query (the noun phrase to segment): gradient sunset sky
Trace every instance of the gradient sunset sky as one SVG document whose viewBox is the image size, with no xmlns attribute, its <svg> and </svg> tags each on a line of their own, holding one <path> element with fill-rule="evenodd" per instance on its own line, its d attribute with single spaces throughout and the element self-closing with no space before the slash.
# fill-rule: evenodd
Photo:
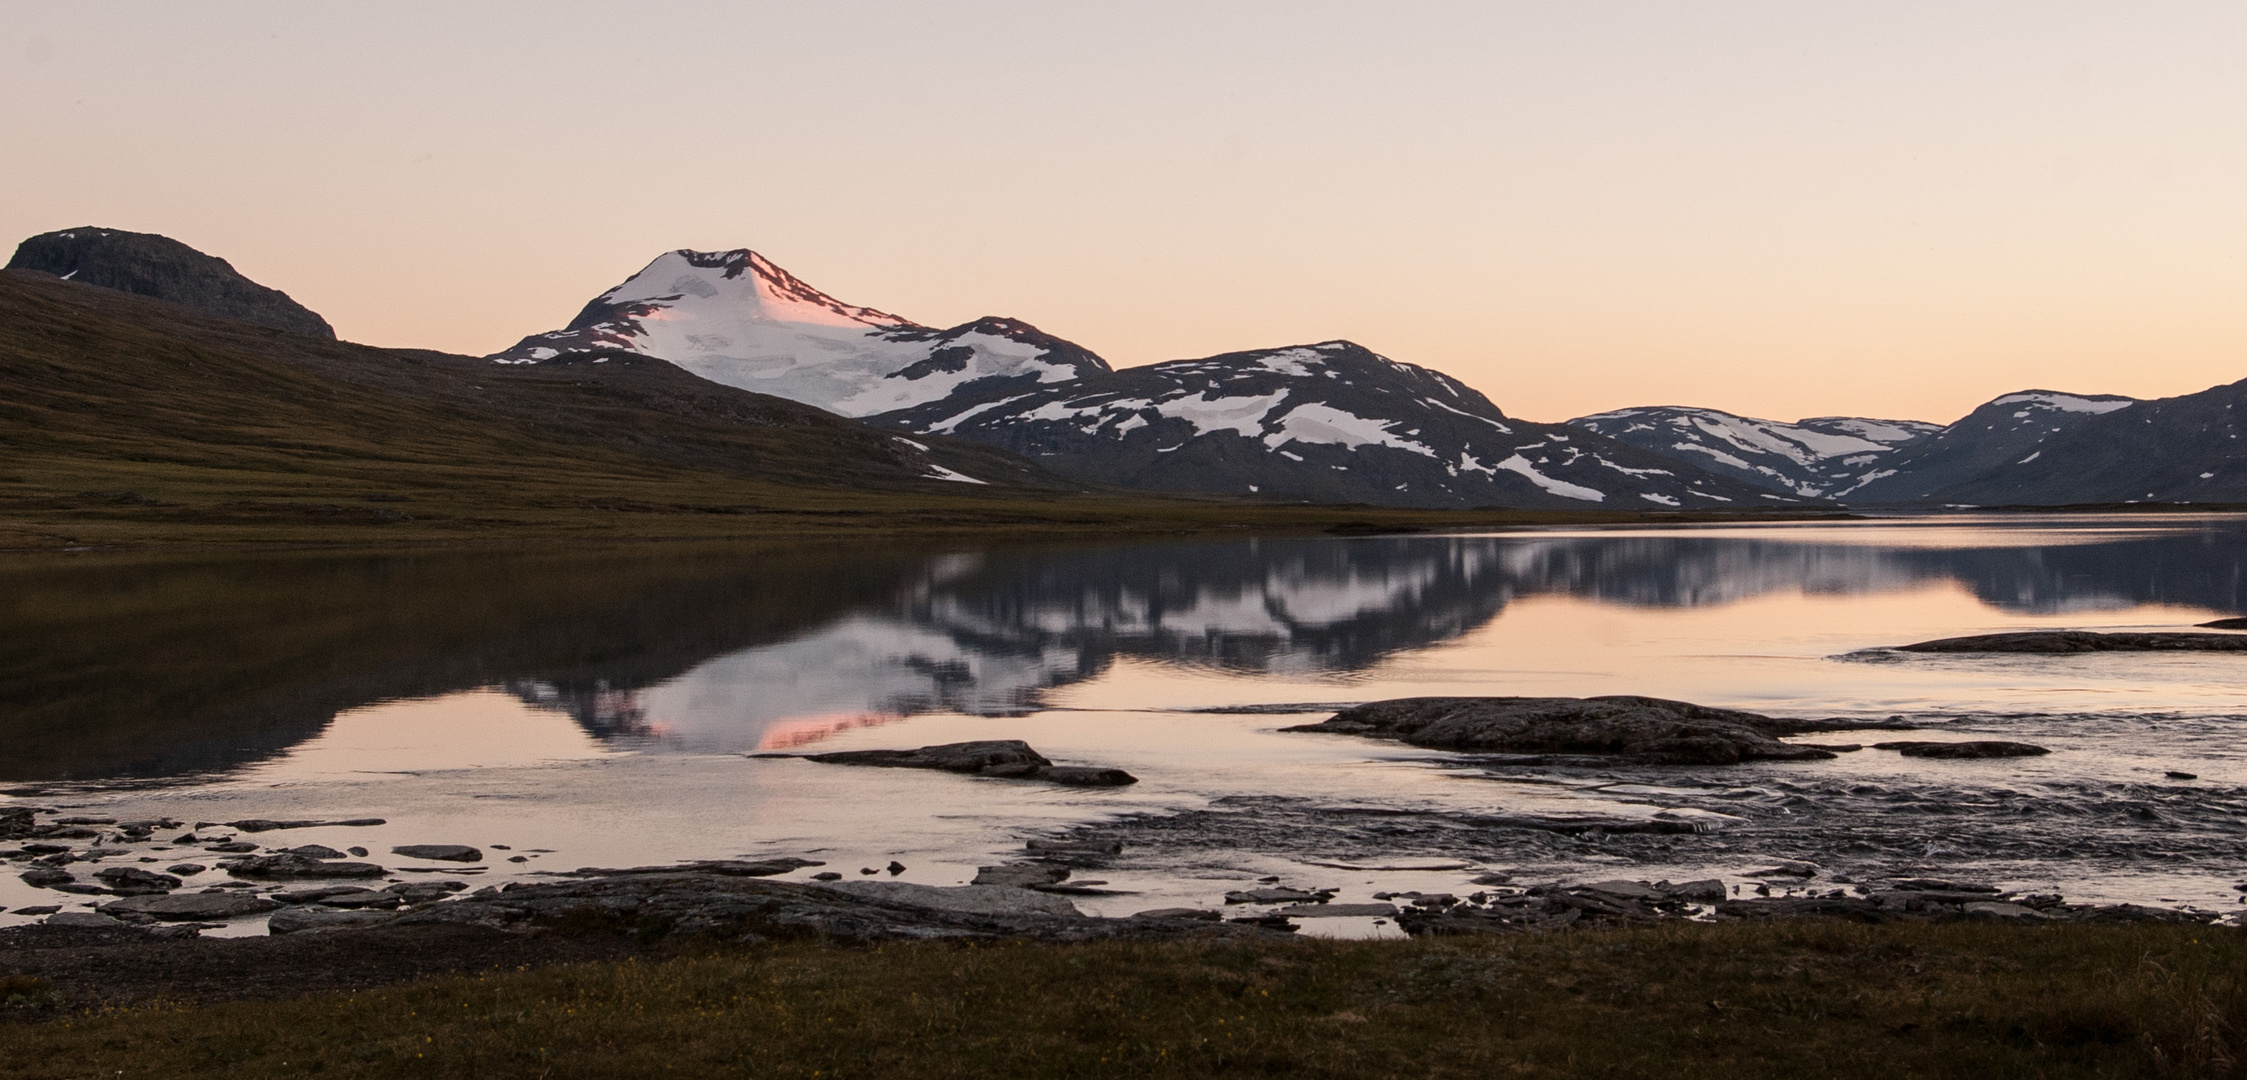
<svg viewBox="0 0 2247 1080">
<path fill-rule="evenodd" d="M 0 114 L 0 239 L 89 224 L 168 234 L 323 312 L 346 339 L 483 354 L 552 327 L 665 249 L 752 247 L 834 296 L 936 325 L 1007 314 L 1087 346 L 1119 366 L 1342 337 L 1463 378 L 1512 414 L 1547 421 L 1633 404 L 1691 404 L 1780 419 L 1839 414 L 1950 421 L 1991 396 L 2028 387 L 2162 397 L 2247 378 L 2247 13 L 2240 3 L 1884 2 L 1220 3 L 48 4 L 6 0 L 0 47 L 10 103 Z"/>
</svg>

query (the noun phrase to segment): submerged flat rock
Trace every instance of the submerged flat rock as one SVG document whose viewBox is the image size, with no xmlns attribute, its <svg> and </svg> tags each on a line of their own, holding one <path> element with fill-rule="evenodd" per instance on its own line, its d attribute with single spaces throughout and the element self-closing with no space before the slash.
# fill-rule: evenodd
<svg viewBox="0 0 2247 1080">
<path fill-rule="evenodd" d="M 1122 769 L 1079 766 L 1058 766 L 1020 740 L 986 740 L 928 746 L 912 750 L 861 750 L 804 755 L 805 759 L 821 763 L 881 767 L 928 769 L 1001 778 L 1043 781 L 1071 786 L 1107 787 L 1134 784 L 1138 779 Z"/>
<path fill-rule="evenodd" d="M 1927 653 L 1998 653 L 2059 654 L 2101 652 L 2145 652 L 2166 651 L 2247 652 L 2247 635 L 2213 633 L 2167 632 L 2025 631 L 1939 639 L 1895 647 L 1896 651 Z"/>
<path fill-rule="evenodd" d="M 1514 754 L 1583 756 L 1646 764 L 1708 765 L 1763 760 L 1815 760 L 1835 757 L 1831 750 L 1783 743 L 1778 735 L 1844 728 L 1843 722 L 1793 720 L 1634 695 L 1587 698 L 1477 697 L 1414 698 L 1377 702 L 1347 709 L 1320 723 L 1281 729 L 1286 731 L 1338 733 L 1390 739 L 1434 749 Z"/>
</svg>

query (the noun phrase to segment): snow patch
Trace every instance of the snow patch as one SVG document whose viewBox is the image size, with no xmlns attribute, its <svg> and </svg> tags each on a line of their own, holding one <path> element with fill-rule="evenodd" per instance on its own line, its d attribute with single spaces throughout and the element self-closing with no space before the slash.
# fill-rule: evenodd
<svg viewBox="0 0 2247 1080">
<path fill-rule="evenodd" d="M 1537 471 L 1533 464 L 1517 452 L 1498 464 L 1497 468 L 1509 470 L 1524 476 L 1537 486 L 1551 493 L 1568 498 L 1596 502 L 1604 501 L 1605 494 L 1599 490 L 1571 483 L 1547 476 Z"/>
</svg>

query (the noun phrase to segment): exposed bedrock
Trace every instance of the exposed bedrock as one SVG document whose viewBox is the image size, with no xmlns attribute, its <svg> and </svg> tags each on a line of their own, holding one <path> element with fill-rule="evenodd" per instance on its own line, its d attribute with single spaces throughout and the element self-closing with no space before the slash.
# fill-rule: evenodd
<svg viewBox="0 0 2247 1080">
<path fill-rule="evenodd" d="M 1010 779 L 1037 780 L 1073 786 L 1121 786 L 1136 783 L 1138 779 L 1122 769 L 1056 765 L 1020 740 L 989 740 L 927 746 L 913 750 L 863 750 L 804 755 L 807 760 L 824 763 L 866 766 L 929 769 Z"/>
<path fill-rule="evenodd" d="M 2247 635 L 2214 633 L 2154 632 L 2027 631 L 1939 639 L 1895 647 L 1897 651 L 1928 653 L 2011 653 L 2054 654 L 2100 652 L 2194 651 L 2207 652 L 2247 652 Z"/>
<path fill-rule="evenodd" d="M 1426 748 L 1506 754 L 1586 757 L 1645 764 L 1708 765 L 1764 760 L 1787 761 L 1833 758 L 1831 749 L 1783 743 L 1779 736 L 1809 732 L 1909 726 L 1891 722 L 1799 720 L 1637 696 L 1582 698 L 1476 697 L 1401 699 L 1371 703 L 1344 710 L 1324 722 L 1282 729 L 1287 731 L 1336 733 L 1391 739 Z"/>
</svg>

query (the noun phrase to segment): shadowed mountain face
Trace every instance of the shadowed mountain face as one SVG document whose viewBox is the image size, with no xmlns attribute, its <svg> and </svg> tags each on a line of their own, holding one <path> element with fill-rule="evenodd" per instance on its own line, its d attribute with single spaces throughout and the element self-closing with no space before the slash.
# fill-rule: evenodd
<svg viewBox="0 0 2247 1080">
<path fill-rule="evenodd" d="M 1382 357 L 1352 342 L 1338 342 L 1235 353 L 1090 375 L 1064 383 L 1001 388 L 977 395 L 963 394 L 872 418 L 877 423 L 982 442 L 1024 455 L 1058 472 L 1120 486 L 1340 502 L 1448 508 L 1489 506 L 1658 510 L 1759 507 L 1800 502 L 1795 496 L 1740 482 L 1585 430 L 1511 419 L 1484 395 L 1439 372 Z"/>
<path fill-rule="evenodd" d="M 1816 417 L 1788 423 L 1744 417 L 1711 409 L 1661 406 L 1626 409 L 1572 419 L 1566 425 L 1590 431 L 1760 487 L 1806 497 L 1839 498 L 1882 471 L 1901 447 L 1943 429 L 1928 422 L 1845 417 Z"/>
<path fill-rule="evenodd" d="M 6 268 L 50 273 L 65 279 L 170 302 L 210 316 L 259 325 L 320 338 L 335 339 L 335 332 L 322 317 L 292 300 L 286 293 L 263 286 L 239 274 L 227 261 L 163 236 L 89 227 L 40 234 L 21 242 Z"/>
<path fill-rule="evenodd" d="M 1942 548 L 1801 542 L 1772 537 L 1611 535 L 1309 539 L 931 553 L 898 545 L 669 549 L 658 559 L 640 551 L 161 559 L 118 556 L 26 559 L 0 566 L 0 683 L 10 687 L 0 747 L 0 780 L 19 782 L 170 776 L 229 769 L 278 754 L 322 731 L 338 711 L 383 700 L 503 685 L 532 705 L 565 711 L 596 736 L 640 745 L 735 751 L 816 741 L 832 730 L 939 710 L 1006 714 L 1040 706 L 1045 690 L 1098 676 L 1123 658 L 1241 673 L 1351 673 L 1476 630 L 1521 596 L 1554 595 L 1649 608 L 1721 605 L 1771 593 L 1875 594 L 1955 580 L 1994 607 L 2027 613 L 2113 608 L 2156 602 L 2232 613 L 2247 609 L 2247 532 L 2229 530 L 2123 535 L 2110 541 Z"/>
</svg>

